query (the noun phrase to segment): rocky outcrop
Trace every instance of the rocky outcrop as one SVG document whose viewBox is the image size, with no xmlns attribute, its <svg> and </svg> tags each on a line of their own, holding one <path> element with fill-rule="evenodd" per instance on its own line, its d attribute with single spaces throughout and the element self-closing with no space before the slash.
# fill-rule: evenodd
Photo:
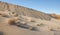
<svg viewBox="0 0 60 35">
<path fill-rule="evenodd" d="M 51 17 L 48 15 L 42 12 L 35 10 L 34 10 L 30 8 L 28 8 L 21 6 L 10 4 L 3 2 L 0 1 L 0 11 L 4 11 L 15 12 L 19 15 L 22 15 L 32 17 L 41 19 L 46 20 L 51 20 Z"/>
</svg>

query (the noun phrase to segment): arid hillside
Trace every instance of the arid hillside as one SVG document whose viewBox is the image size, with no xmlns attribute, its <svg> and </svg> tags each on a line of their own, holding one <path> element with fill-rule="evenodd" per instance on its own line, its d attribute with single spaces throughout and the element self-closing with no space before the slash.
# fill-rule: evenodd
<svg viewBox="0 0 60 35">
<path fill-rule="evenodd" d="M 22 15 L 31 17 L 38 18 L 45 20 L 51 20 L 51 17 L 45 13 L 44 13 L 40 11 L 35 10 L 30 8 L 28 8 L 21 6 L 10 4 L 3 2 L 0 1 L 0 11 L 4 11 L 15 12 L 20 15 Z"/>
<path fill-rule="evenodd" d="M 60 15 L 54 14 L 50 14 L 50 16 L 56 19 L 60 20 Z"/>
<path fill-rule="evenodd" d="M 35 10 L 30 8 L 28 8 L 21 6 L 16 5 L 3 2 L 0 2 L 0 35 L 60 35 L 60 20 L 56 20 L 57 18 L 60 19 L 60 16 L 55 14 L 47 14 L 40 11 Z M 55 20 L 55 18 L 56 18 L 56 19 Z"/>
</svg>

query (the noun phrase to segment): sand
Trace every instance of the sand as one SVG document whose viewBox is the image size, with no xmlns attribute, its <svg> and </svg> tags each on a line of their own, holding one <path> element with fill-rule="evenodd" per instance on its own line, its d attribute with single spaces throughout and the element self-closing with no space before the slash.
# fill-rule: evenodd
<svg viewBox="0 0 60 35">
<path fill-rule="evenodd" d="M 28 28 L 30 26 L 38 28 L 37 29 L 37 31 L 24 28 L 16 26 L 17 25 L 10 25 L 6 22 L 9 21 L 6 19 L 10 19 L 5 17 L 0 16 L 0 32 L 1 30 L 4 34 L 5 35 L 60 35 L 60 23 L 59 25 L 60 22 L 58 20 L 54 19 L 53 19 L 49 21 L 38 19 L 34 18 L 34 19 L 31 17 L 30 18 L 34 20 L 35 22 L 28 22 L 27 25 L 29 25 Z M 38 27 L 37 24 L 40 24 Z M 29 18 L 30 17 L 28 17 L 28 18 Z"/>
</svg>

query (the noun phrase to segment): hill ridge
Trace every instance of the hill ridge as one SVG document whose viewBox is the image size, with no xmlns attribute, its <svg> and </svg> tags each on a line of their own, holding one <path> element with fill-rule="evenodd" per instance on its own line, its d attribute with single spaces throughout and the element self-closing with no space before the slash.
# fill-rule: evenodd
<svg viewBox="0 0 60 35">
<path fill-rule="evenodd" d="M 50 16 L 45 13 L 39 11 L 29 8 L 28 8 L 21 6 L 16 5 L 4 2 L 1 2 L 0 0 L 0 11 L 6 11 L 6 10 L 11 12 L 15 12 L 19 14 L 20 15 L 22 15 L 32 17 L 41 19 L 46 20 L 50 20 L 52 18 Z"/>
</svg>

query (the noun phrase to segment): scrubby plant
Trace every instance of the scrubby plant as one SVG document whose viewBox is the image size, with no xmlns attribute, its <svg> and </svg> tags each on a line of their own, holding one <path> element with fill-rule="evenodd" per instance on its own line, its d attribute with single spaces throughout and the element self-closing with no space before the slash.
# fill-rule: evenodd
<svg viewBox="0 0 60 35">
<path fill-rule="evenodd" d="M 54 29 L 50 29 L 50 31 L 56 31 Z"/>
<path fill-rule="evenodd" d="M 31 22 L 35 22 L 35 20 L 31 20 Z"/>
<path fill-rule="evenodd" d="M 37 26 L 40 26 L 40 24 L 37 24 Z"/>
<path fill-rule="evenodd" d="M 36 25 L 38 26 L 44 26 L 44 24 L 42 23 L 38 24 Z"/>
<path fill-rule="evenodd" d="M 17 17 L 18 15 L 18 14 L 14 12 L 12 12 L 8 14 L 12 15 L 10 16 Z"/>
<path fill-rule="evenodd" d="M 17 20 L 18 20 L 18 17 L 13 17 L 15 18 L 10 18 L 8 21 L 9 24 L 11 25 L 15 25 Z"/>
<path fill-rule="evenodd" d="M 14 19 L 10 19 L 9 21 L 8 19 L 8 23 L 11 25 L 15 25 L 16 24 Z"/>
</svg>

